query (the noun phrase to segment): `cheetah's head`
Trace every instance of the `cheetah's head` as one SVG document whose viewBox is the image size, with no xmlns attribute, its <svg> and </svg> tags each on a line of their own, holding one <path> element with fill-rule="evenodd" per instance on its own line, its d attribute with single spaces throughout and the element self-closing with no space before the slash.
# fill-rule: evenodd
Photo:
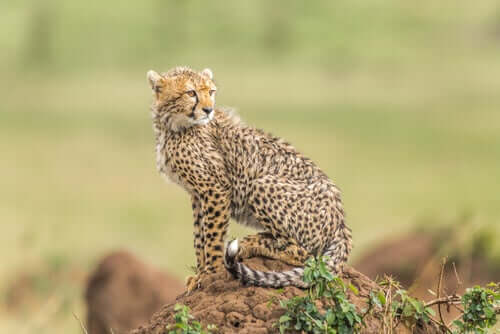
<svg viewBox="0 0 500 334">
<path fill-rule="evenodd" d="M 154 119 L 160 126 L 170 130 L 177 131 L 194 126 L 204 125 L 213 119 L 214 113 L 216 87 L 213 81 L 213 75 L 211 69 L 206 69 L 198 73 L 186 67 L 177 67 L 167 72 L 160 74 L 154 71 L 148 71 L 147 76 L 150 85 L 153 91 L 154 99 L 152 110 Z"/>
</svg>

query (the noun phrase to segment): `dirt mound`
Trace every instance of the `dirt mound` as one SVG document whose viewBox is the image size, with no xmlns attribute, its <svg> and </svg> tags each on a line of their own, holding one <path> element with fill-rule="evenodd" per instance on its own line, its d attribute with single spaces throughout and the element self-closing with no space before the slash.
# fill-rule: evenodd
<svg viewBox="0 0 500 334">
<path fill-rule="evenodd" d="M 453 286 L 456 282 L 455 270 L 452 264 L 454 263 L 459 277 L 464 286 L 471 286 L 475 284 L 483 284 L 497 280 L 500 275 L 500 263 L 488 253 L 488 242 L 484 241 L 484 235 L 491 232 L 487 230 L 479 232 L 465 240 L 459 240 L 447 229 L 437 229 L 433 230 L 421 230 L 412 232 L 405 236 L 384 242 L 367 251 L 365 255 L 355 261 L 354 266 L 371 278 L 382 277 L 386 274 L 392 276 L 403 284 L 404 288 L 412 288 L 413 292 L 419 285 L 424 291 L 436 285 L 440 270 L 442 258 L 447 258 L 448 264 L 445 268 L 445 276 L 449 277 Z"/>
<path fill-rule="evenodd" d="M 213 324 L 217 326 L 217 332 L 222 334 L 235 333 L 253 333 L 257 334 L 276 333 L 277 329 L 273 326 L 284 312 L 277 304 L 269 305 L 269 301 L 274 297 L 280 299 L 286 299 L 299 295 L 303 295 L 304 291 L 294 287 L 286 287 L 281 294 L 274 289 L 251 286 L 244 286 L 238 281 L 231 277 L 229 273 L 223 271 L 212 275 L 202 282 L 201 288 L 188 295 L 184 294 L 178 297 L 174 303 L 165 306 L 153 316 L 149 323 L 134 330 L 131 334 L 156 334 L 165 333 L 166 326 L 173 323 L 174 307 L 175 302 L 189 306 L 194 317 L 204 325 Z M 360 292 L 357 296 L 349 290 L 347 291 L 349 300 L 360 310 L 367 307 L 366 298 L 371 290 L 377 289 L 377 285 L 365 276 L 348 266 L 342 276 L 346 284 L 352 283 Z M 254 258 L 246 261 L 253 269 L 281 271 L 290 268 L 278 261 L 259 258 Z M 368 316 L 364 319 L 368 327 L 361 333 L 377 333 L 382 326 L 381 320 L 376 315 Z M 421 333 L 433 333 L 432 329 L 426 329 Z"/>
<path fill-rule="evenodd" d="M 106 256 L 100 263 L 94 273 L 90 274 L 85 294 L 87 306 L 87 329 L 90 334 L 110 333 L 110 328 L 115 334 L 125 333 L 141 324 L 146 323 L 154 313 L 167 303 L 172 302 L 178 294 L 185 290 L 183 284 L 174 278 L 148 266 L 126 251 L 119 251 Z"/>
<path fill-rule="evenodd" d="M 407 288 L 412 285 L 416 278 L 418 273 L 435 253 L 435 245 L 434 236 L 427 233 L 412 233 L 405 236 L 383 242 L 370 249 L 353 264 L 357 268 L 370 278 L 375 280 L 378 277 L 382 278 L 385 274 L 392 276 L 400 282 L 403 286 Z"/>
<path fill-rule="evenodd" d="M 436 229 L 415 231 L 405 236 L 382 243 L 372 249 L 368 250 L 365 255 L 355 262 L 354 266 L 371 278 L 382 277 L 386 274 L 392 276 L 402 284 L 415 297 L 426 300 L 436 298 L 428 290 L 436 292 L 440 274 L 442 258 L 447 257 L 447 265 L 443 268 L 442 293 L 447 294 L 463 294 L 466 288 L 475 285 L 484 285 L 493 281 L 497 281 L 500 276 L 500 262 L 491 259 L 484 247 L 483 235 L 484 231 L 463 241 L 453 236 L 449 229 Z M 459 313 L 455 307 L 443 312 L 445 320 L 453 320 Z"/>
</svg>

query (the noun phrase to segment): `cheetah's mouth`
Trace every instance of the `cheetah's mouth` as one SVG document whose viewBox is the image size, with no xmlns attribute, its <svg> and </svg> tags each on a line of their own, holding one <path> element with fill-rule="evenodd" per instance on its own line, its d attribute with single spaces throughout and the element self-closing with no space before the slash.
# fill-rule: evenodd
<svg viewBox="0 0 500 334">
<path fill-rule="evenodd" d="M 212 111 L 207 115 L 199 119 L 195 120 L 196 119 L 191 119 L 191 123 L 195 125 L 205 125 L 210 122 L 213 118 L 214 116 L 214 112 Z"/>
</svg>

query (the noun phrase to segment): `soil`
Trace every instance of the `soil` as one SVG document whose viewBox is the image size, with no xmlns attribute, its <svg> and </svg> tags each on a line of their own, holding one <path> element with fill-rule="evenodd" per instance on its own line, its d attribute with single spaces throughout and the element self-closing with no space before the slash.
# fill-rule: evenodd
<svg viewBox="0 0 500 334">
<path fill-rule="evenodd" d="M 86 286 L 85 298 L 87 306 L 87 317 L 86 326 L 89 334 L 109 334 L 111 329 L 114 334 L 125 333 L 138 326 L 147 322 L 155 312 L 159 310 L 162 306 L 173 301 L 175 297 L 184 291 L 184 285 L 177 279 L 165 273 L 159 271 L 145 264 L 126 251 L 117 251 L 103 258 L 96 269 L 90 276 Z"/>
<path fill-rule="evenodd" d="M 166 333 L 166 327 L 174 322 L 174 307 L 176 303 L 187 305 L 191 310 L 191 314 L 204 325 L 212 324 L 217 326 L 217 333 L 226 334 L 232 333 L 253 334 L 277 333 L 279 331 L 273 326 L 284 312 L 277 303 L 269 304 L 270 299 L 285 299 L 304 294 L 306 291 L 293 287 L 286 287 L 280 292 L 274 289 L 251 286 L 244 286 L 225 271 L 221 271 L 206 278 L 202 283 L 201 287 L 190 294 L 185 293 L 179 296 L 176 301 L 163 307 L 152 318 L 148 324 L 141 326 L 130 333 L 135 334 L 155 334 Z M 379 288 L 374 282 L 354 269 L 347 266 L 342 276 L 345 283 L 354 285 L 359 291 L 358 296 L 348 289 L 347 292 L 349 300 L 360 310 L 367 307 L 366 301 L 370 291 Z M 253 268 L 267 271 L 271 270 L 278 271 L 289 269 L 289 267 L 280 262 L 261 258 L 253 258 L 245 262 Z M 378 333 L 382 327 L 381 321 L 376 315 L 368 315 L 365 319 L 367 326 L 361 333 Z M 420 333 L 438 333 L 434 328 L 424 328 Z M 399 332 L 404 333 L 409 332 L 403 329 Z"/>
</svg>

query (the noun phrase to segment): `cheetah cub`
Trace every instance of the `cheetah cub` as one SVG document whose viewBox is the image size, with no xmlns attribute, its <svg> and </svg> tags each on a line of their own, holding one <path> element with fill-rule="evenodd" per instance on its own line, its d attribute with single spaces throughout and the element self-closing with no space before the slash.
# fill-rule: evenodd
<svg viewBox="0 0 500 334">
<path fill-rule="evenodd" d="M 214 272 L 225 265 L 228 271 L 245 283 L 269 287 L 281 287 L 289 285 L 307 287 L 302 280 L 304 262 L 309 256 L 323 254 L 329 256 L 328 265 L 333 272 L 340 272 L 351 250 L 351 233 L 344 220 L 344 213 L 339 190 L 329 178 L 312 161 L 301 154 L 291 145 L 281 139 L 243 124 L 231 111 L 215 108 L 216 87 L 212 73 L 208 68 L 198 73 L 186 67 L 177 67 L 165 73 L 148 72 L 147 77 L 154 96 L 152 111 L 153 126 L 156 139 L 157 168 L 162 175 L 184 188 L 191 197 L 194 220 L 194 245 L 197 261 L 197 275 L 189 278 L 187 284 L 188 291 L 196 289 L 205 275 Z M 263 256 L 279 260 L 297 267 L 292 270 L 281 272 L 262 272 L 250 268 L 240 261 L 253 256 Z M 224 253 L 224 242 L 231 217 L 239 223 L 263 231 L 257 234 L 229 242 Z"/>
</svg>

